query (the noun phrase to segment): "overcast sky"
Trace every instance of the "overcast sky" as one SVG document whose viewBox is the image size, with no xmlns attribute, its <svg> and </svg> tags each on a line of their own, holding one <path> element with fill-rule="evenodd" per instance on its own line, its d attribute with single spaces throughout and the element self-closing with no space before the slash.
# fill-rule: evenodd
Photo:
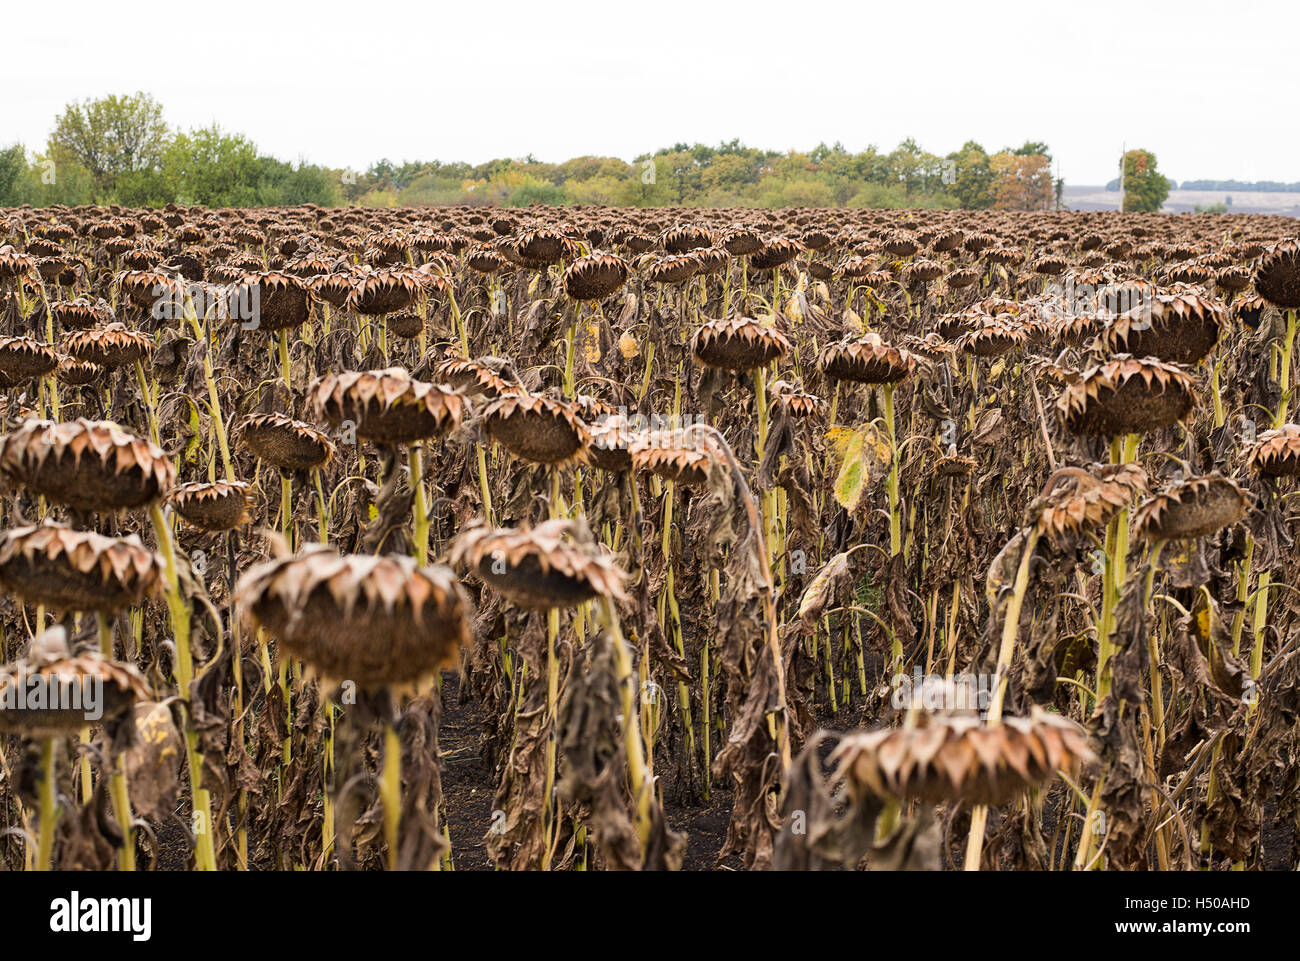
<svg viewBox="0 0 1300 961">
<path fill-rule="evenodd" d="M 786 151 L 839 141 L 855 152 L 873 143 L 887 152 L 909 135 L 933 152 L 946 153 L 973 138 L 992 151 L 1030 139 L 1048 141 L 1067 183 L 1101 184 L 1114 175 L 1122 143 L 1151 149 L 1171 178 L 1300 181 L 1300 126 L 1296 119 L 1300 7 L 1294 0 L 1218 2 L 956 2 L 917 0 L 879 4 L 852 0 L 722 3 L 701 0 L 424 3 L 377 0 L 340 4 L 219 3 L 6 3 L 0 71 L 0 141 L 40 149 L 64 103 L 83 98 L 145 89 L 164 105 L 169 123 L 186 128 L 217 122 L 279 158 L 363 169 L 376 159 L 481 161 L 530 153 L 549 162 L 586 154 L 632 157 L 678 141 L 715 143 L 737 137 L 749 145 Z"/>
</svg>

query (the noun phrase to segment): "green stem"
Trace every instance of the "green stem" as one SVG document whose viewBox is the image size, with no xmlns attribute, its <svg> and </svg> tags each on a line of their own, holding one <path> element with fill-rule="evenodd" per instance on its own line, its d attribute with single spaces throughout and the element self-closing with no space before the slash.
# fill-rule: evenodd
<svg viewBox="0 0 1300 961">
<path fill-rule="evenodd" d="M 50 871 L 52 866 L 52 855 L 56 823 L 58 818 L 56 783 L 57 739 L 50 737 L 43 740 L 41 746 L 42 768 L 42 778 L 39 795 L 39 829 L 36 867 L 37 871 Z"/>
<path fill-rule="evenodd" d="M 430 527 L 422 473 L 421 446 L 417 443 L 409 445 L 408 458 L 410 481 L 414 494 L 414 552 L 417 563 L 423 566 L 427 563 L 429 542 L 429 531 Z"/>
<path fill-rule="evenodd" d="M 385 724 L 384 737 L 384 755 L 380 786 L 385 840 L 387 844 L 387 865 L 389 870 L 396 870 L 398 866 L 398 839 L 400 819 L 401 779 L 401 744 L 394 724 Z"/>
<path fill-rule="evenodd" d="M 989 707 L 986 723 L 990 726 L 1000 723 L 1008 680 L 1008 672 L 1014 653 L 1021 611 L 1029 580 L 1030 568 L 1038 538 L 1037 528 L 1030 528 L 1025 542 L 1013 587 L 1013 591 L 1005 612 L 996 669 L 998 684 Z M 971 826 L 964 866 L 967 871 L 979 871 L 988 811 L 987 806 L 981 805 L 972 810 Z"/>
<path fill-rule="evenodd" d="M 621 697 L 624 742 L 629 774 L 629 780 L 635 813 L 635 825 L 643 856 L 648 849 L 652 827 L 651 804 L 651 791 L 636 704 L 636 686 L 634 682 L 632 662 L 626 646 L 613 601 L 603 596 L 599 602 L 602 617 L 615 658 L 615 665 Z"/>
<path fill-rule="evenodd" d="M 1297 330 L 1297 310 L 1291 309 L 1287 314 L 1285 339 L 1283 345 L 1279 370 L 1279 384 L 1281 392 L 1278 409 L 1272 426 L 1276 429 L 1287 423 L 1290 389 L 1290 375 Z"/>
<path fill-rule="evenodd" d="M 123 835 L 123 843 L 118 855 L 118 868 L 123 871 L 135 871 L 135 845 L 132 816 L 126 777 L 123 765 L 123 757 L 120 753 L 115 760 L 115 768 L 110 779 L 110 793 L 115 817 Z"/>
<path fill-rule="evenodd" d="M 191 685 L 194 679 L 194 670 L 190 640 L 190 608 L 180 589 L 176 555 L 169 524 L 158 502 L 150 504 L 150 515 L 164 563 L 165 593 L 176 651 L 174 671 L 180 697 L 188 713 Z M 185 740 L 193 811 L 196 816 L 196 862 L 199 870 L 215 870 L 216 866 L 209 792 L 201 786 L 201 761 L 198 749 L 198 735 L 186 717 Z"/>
</svg>

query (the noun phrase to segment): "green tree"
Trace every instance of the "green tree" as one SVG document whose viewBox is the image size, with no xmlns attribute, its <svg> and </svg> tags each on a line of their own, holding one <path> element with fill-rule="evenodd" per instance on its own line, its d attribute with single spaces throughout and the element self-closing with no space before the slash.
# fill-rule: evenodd
<svg viewBox="0 0 1300 961">
<path fill-rule="evenodd" d="M 341 202 L 341 180 L 339 174 L 300 160 L 297 166 L 264 155 L 257 158 L 259 173 L 256 187 L 257 203 L 263 205 L 290 205 L 313 203 L 325 206 L 335 205 Z"/>
<path fill-rule="evenodd" d="M 528 176 L 522 185 L 511 191 L 505 202 L 505 206 L 524 207 L 536 204 L 556 206 L 564 204 L 567 199 L 564 187 L 556 185 Z"/>
<path fill-rule="evenodd" d="M 960 150 L 949 154 L 946 158 L 953 164 L 950 168 L 952 182 L 947 188 L 964 209 L 984 209 L 992 206 L 994 201 L 992 190 L 994 175 L 990 165 L 989 155 L 981 145 L 974 141 L 967 141 Z"/>
<path fill-rule="evenodd" d="M 27 174 L 27 162 L 25 150 L 20 144 L 15 144 L 10 147 L 0 151 L 0 206 L 15 206 L 25 201 L 20 198 Z"/>
<path fill-rule="evenodd" d="M 158 168 L 168 143 L 169 131 L 164 119 L 162 107 L 147 94 L 139 92 L 127 95 L 114 95 L 67 105 L 57 120 L 49 139 L 48 154 L 58 164 L 73 161 L 90 173 L 100 191 L 111 194 L 120 175 Z"/>
<path fill-rule="evenodd" d="M 1132 149 L 1124 154 L 1123 211 L 1160 211 L 1170 192 L 1169 180 L 1158 172 L 1155 154 L 1142 149 Z"/>
<path fill-rule="evenodd" d="M 1049 146 L 1043 142 L 1027 141 L 1021 147 L 1009 152 L 1017 156 L 1031 156 L 1040 155 L 1046 157 L 1049 168 L 1051 164 L 1052 156 Z"/>
<path fill-rule="evenodd" d="M 262 169 L 255 145 L 242 135 L 225 133 L 216 124 L 184 134 L 178 134 L 166 150 L 162 166 L 162 178 L 173 198 L 178 202 L 214 206 L 247 206 L 257 203 L 257 187 Z"/>
</svg>

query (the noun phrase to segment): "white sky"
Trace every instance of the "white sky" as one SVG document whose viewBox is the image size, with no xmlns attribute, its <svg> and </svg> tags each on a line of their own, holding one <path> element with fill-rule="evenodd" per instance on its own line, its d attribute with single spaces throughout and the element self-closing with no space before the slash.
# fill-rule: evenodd
<svg viewBox="0 0 1300 961">
<path fill-rule="evenodd" d="M 144 89 L 164 104 L 169 123 L 186 128 L 217 122 L 283 159 L 362 169 L 377 158 L 484 161 L 530 153 L 549 162 L 585 154 L 633 156 L 677 141 L 714 143 L 738 137 L 748 145 L 783 150 L 839 140 L 856 152 L 871 143 L 886 151 L 910 135 L 928 150 L 943 154 L 974 138 L 992 152 L 1030 139 L 1048 141 L 1068 184 L 1101 184 L 1114 175 L 1122 142 L 1155 151 L 1162 171 L 1174 178 L 1300 181 L 1300 124 L 1296 123 L 1300 9 L 1295 0 L 1035 2 L 752 0 L 740 3 L 670 0 L 440 3 L 373 0 L 345 4 L 249 2 L 70 2 L 54 4 L 6 2 L 0 61 L 0 142 L 42 149 L 55 117 L 69 100 Z"/>
</svg>

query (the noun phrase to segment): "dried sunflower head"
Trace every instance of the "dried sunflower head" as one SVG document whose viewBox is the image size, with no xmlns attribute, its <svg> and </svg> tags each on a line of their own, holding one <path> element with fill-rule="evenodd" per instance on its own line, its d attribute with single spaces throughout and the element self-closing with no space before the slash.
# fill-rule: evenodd
<svg viewBox="0 0 1300 961">
<path fill-rule="evenodd" d="M 823 349 L 819 357 L 820 370 L 830 379 L 872 384 L 888 384 L 900 381 L 909 375 L 916 366 L 915 357 L 906 350 L 886 344 L 877 333 L 869 332 L 862 337 L 833 344 Z"/>
<path fill-rule="evenodd" d="M 35 259 L 31 256 L 17 250 L 14 246 L 7 244 L 0 247 L 0 284 L 20 277 L 31 276 L 35 271 Z"/>
<path fill-rule="evenodd" d="M 753 370 L 786 356 L 791 348 L 789 340 L 773 326 L 767 326 L 757 320 L 744 317 L 733 317 L 725 319 L 710 320 L 695 331 L 692 342 L 694 356 L 702 363 L 708 366 L 740 372 Z"/>
<path fill-rule="evenodd" d="M 309 320 L 311 309 L 311 288 L 308 282 L 290 273 L 271 270 L 251 273 L 243 277 L 243 283 L 255 292 L 256 316 L 259 330 L 269 333 L 298 328 Z"/>
<path fill-rule="evenodd" d="M 346 305 L 352 296 L 357 285 L 350 271 L 344 270 L 317 275 L 308 282 L 312 291 L 317 298 L 335 308 L 341 308 Z"/>
<path fill-rule="evenodd" d="M 52 627 L 34 638 L 27 658 L 0 667 L 0 731 L 36 738 L 61 737 L 71 735 L 90 724 L 114 723 L 131 711 L 135 702 L 151 696 L 144 679 L 134 666 L 109 659 L 96 652 L 71 654 L 63 627 Z M 32 685 L 38 685 L 42 695 L 39 705 L 31 699 Z M 24 688 L 25 698 L 18 694 Z"/>
<path fill-rule="evenodd" d="M 212 482 L 193 482 L 180 485 L 172 489 L 168 498 L 174 510 L 189 523 L 204 530 L 215 531 L 231 530 L 249 521 L 249 507 L 251 499 L 248 485 L 244 482 L 219 480 Z"/>
<path fill-rule="evenodd" d="M 1201 360 L 1214 348 L 1227 324 L 1228 314 L 1224 305 L 1194 290 L 1184 288 L 1155 294 L 1148 302 L 1113 319 L 1102 334 L 1102 346 L 1111 354 L 1123 353 L 1135 356 L 1150 356 L 1173 363 L 1194 364 Z"/>
<path fill-rule="evenodd" d="M 624 573 L 617 565 L 612 554 L 594 541 L 585 526 L 559 517 L 532 528 L 493 528 L 479 521 L 464 529 L 452 545 L 450 557 L 453 564 L 471 569 L 482 579 L 517 605 L 531 609 L 547 609 L 574 606 L 599 596 L 625 602 Z"/>
<path fill-rule="evenodd" d="M 1265 252 L 1259 260 L 1255 276 L 1255 288 L 1264 299 L 1280 309 L 1293 310 L 1300 308 L 1300 242 L 1294 239 L 1285 239 L 1275 244 Z"/>
<path fill-rule="evenodd" d="M 1095 337 L 1100 336 L 1106 329 L 1110 319 L 1103 314 L 1085 312 L 1070 314 L 1057 318 L 1052 325 L 1053 332 L 1065 344 L 1077 347 L 1082 346 Z"/>
<path fill-rule="evenodd" d="M 937 458 L 934 468 L 935 474 L 940 477 L 951 477 L 968 476 L 976 469 L 977 463 L 974 458 L 953 453 Z"/>
<path fill-rule="evenodd" d="M 335 451 L 335 446 L 325 434 L 312 425 L 278 413 L 251 414 L 242 421 L 239 430 L 241 440 L 257 458 L 283 471 L 309 470 L 321 467 L 329 462 Z"/>
<path fill-rule="evenodd" d="M 629 447 L 633 468 L 643 470 L 682 485 L 697 486 L 707 483 L 709 469 L 713 461 L 711 456 L 685 429 L 667 429 L 642 432 L 631 440 Z"/>
<path fill-rule="evenodd" d="M 708 228 L 695 224 L 679 224 L 667 229 L 660 235 L 659 243 L 668 254 L 686 254 L 696 249 L 710 247 L 714 241 L 714 236 Z"/>
<path fill-rule="evenodd" d="M 937 253 L 942 253 L 957 250 L 962 246 L 965 236 L 964 231 L 954 228 L 939 231 L 934 237 L 931 243 L 931 249 Z"/>
<path fill-rule="evenodd" d="M 772 383 L 770 390 L 773 403 L 776 408 L 786 415 L 797 419 L 819 417 L 825 412 L 826 402 L 815 394 L 803 392 L 793 383 L 783 380 L 777 380 Z"/>
<path fill-rule="evenodd" d="M 1190 414 L 1195 405 L 1194 382 L 1183 368 L 1151 358 L 1136 358 L 1126 355 L 1118 355 L 1084 371 L 1078 380 L 1068 386 L 1058 398 L 1056 406 L 1067 430 L 1075 434 L 1114 436 L 1132 433 L 1139 434 L 1168 427 Z"/>
<path fill-rule="evenodd" d="M 55 502 L 85 511 L 112 511 L 140 507 L 157 499 L 173 486 L 176 471 L 171 460 L 153 442 L 133 435 L 112 422 L 81 419 L 69 422 L 30 420 L 0 439 L 0 470 L 12 481 Z"/>
<path fill-rule="evenodd" d="M 146 269 L 144 270 L 127 270 L 118 274 L 116 280 L 119 289 L 136 308 L 147 311 L 159 300 L 165 298 L 175 302 L 176 297 L 184 297 L 185 282 L 174 274 L 161 269 Z"/>
<path fill-rule="evenodd" d="M 944 274 L 945 270 L 944 266 L 938 262 L 925 260 L 918 260 L 905 265 L 902 274 L 902 278 L 907 284 L 930 283 L 936 280 Z"/>
<path fill-rule="evenodd" d="M 736 224 L 724 229 L 717 242 L 733 256 L 747 256 L 756 252 L 762 247 L 762 240 L 756 232 L 749 228 L 742 225 Z"/>
<path fill-rule="evenodd" d="M 864 278 L 873 273 L 874 267 L 869 260 L 857 255 L 851 255 L 842 260 L 836 269 L 839 275 L 847 279 L 859 279 Z"/>
<path fill-rule="evenodd" d="M 628 276 L 628 265 L 620 258 L 611 254 L 596 252 L 573 261 L 565 270 L 562 278 L 568 296 L 578 301 L 596 301 L 611 295 L 622 287 Z"/>
<path fill-rule="evenodd" d="M 315 380 L 308 390 L 308 399 L 319 417 L 336 427 L 350 420 L 359 436 L 380 444 L 401 445 L 443 435 L 459 424 L 465 405 L 463 396 L 442 385 L 415 380 L 402 368 L 392 367 L 387 369 L 326 375 Z"/>
<path fill-rule="evenodd" d="M 1031 508 L 1032 521 L 1041 535 L 1045 535 L 1056 543 L 1102 529 L 1113 517 L 1132 503 L 1136 497 L 1147 490 L 1147 475 L 1141 466 L 1134 462 L 1115 465 L 1097 465 L 1091 471 L 1073 467 L 1060 468 L 1048 480 L 1043 494 Z"/>
<path fill-rule="evenodd" d="M 466 263 L 472 269 L 480 273 L 490 274 L 505 270 L 509 265 L 509 260 L 499 251 L 490 246 L 481 244 L 470 250 L 466 257 Z"/>
<path fill-rule="evenodd" d="M 56 376 L 60 383 L 72 387 L 86 386 L 98 382 L 106 372 L 104 368 L 92 363 L 64 358 L 56 370 Z"/>
<path fill-rule="evenodd" d="M 47 374 L 56 368 L 59 362 L 59 355 L 54 349 L 30 337 L 0 337 L 0 375 L 10 382 L 21 382 Z"/>
<path fill-rule="evenodd" d="M 1300 424 L 1285 424 L 1280 427 L 1262 432 L 1253 446 L 1247 451 L 1246 464 L 1248 469 L 1267 476 L 1300 476 Z"/>
<path fill-rule="evenodd" d="M 978 357 L 998 356 L 1028 343 L 1033 335 L 1029 325 L 1007 315 L 993 315 L 980 318 L 974 322 L 971 329 L 956 339 L 955 345 L 958 349 Z"/>
<path fill-rule="evenodd" d="M 949 289 L 963 289 L 974 285 L 980 282 L 981 276 L 980 271 L 970 268 L 961 268 L 948 273 L 946 280 Z"/>
<path fill-rule="evenodd" d="M 0 537 L 0 586 L 31 604 L 42 604 L 58 611 L 114 613 L 139 604 L 158 593 L 163 567 L 160 557 L 144 547 L 136 535 L 123 538 L 108 537 L 89 531 L 81 531 L 46 522 L 38 525 L 8 529 Z"/>
<path fill-rule="evenodd" d="M 562 465 L 580 462 L 586 459 L 590 436 L 579 409 L 574 403 L 520 390 L 497 398 L 484 408 L 483 413 L 487 433 L 514 455 L 531 463 Z"/>
<path fill-rule="evenodd" d="M 696 274 L 701 265 L 697 259 L 687 254 L 681 255 L 668 255 L 653 262 L 644 270 L 644 278 L 647 282 L 672 286 L 683 284 Z"/>
<path fill-rule="evenodd" d="M 350 305 L 359 313 L 365 315 L 382 315 L 405 310 L 421 295 L 422 281 L 412 270 L 398 268 L 359 271 L 351 280 L 352 291 Z"/>
<path fill-rule="evenodd" d="M 1251 289 L 1235 300 L 1231 306 L 1231 312 L 1243 325 L 1252 330 L 1258 329 L 1266 313 L 1270 309 L 1270 305 L 1255 291 Z"/>
<path fill-rule="evenodd" d="M 418 338 L 425 329 L 425 320 L 412 310 L 388 315 L 385 320 L 388 332 L 394 336 L 408 340 Z"/>
<path fill-rule="evenodd" d="M 1032 265 L 1034 273 L 1046 276 L 1055 276 L 1064 272 L 1069 266 L 1069 261 L 1063 257 L 1049 254 L 1036 259 Z"/>
<path fill-rule="evenodd" d="M 1136 537 L 1144 541 L 1190 539 L 1207 536 L 1238 522 L 1246 515 L 1247 495 L 1232 479 L 1213 474 L 1184 479 L 1144 501 L 1134 514 L 1133 529 Z"/>
<path fill-rule="evenodd" d="M 289 652 L 328 679 L 354 681 L 362 690 L 408 685 L 455 663 L 461 646 L 469 644 L 471 605 L 451 570 L 441 566 L 420 566 L 406 556 L 341 555 L 325 545 L 311 545 L 295 555 L 266 561 L 247 570 L 237 583 L 234 598 L 241 613 L 276 637 Z"/>
<path fill-rule="evenodd" d="M 760 271 L 774 270 L 795 258 L 804 248 L 798 240 L 778 234 L 767 237 L 761 248 L 750 255 L 750 266 Z"/>
<path fill-rule="evenodd" d="M 842 739 L 830 757 L 838 779 L 846 782 L 854 796 L 873 795 L 883 799 L 918 800 L 934 803 L 959 800 L 969 804 L 1002 804 L 1049 780 L 1062 770 L 1076 777 L 1079 766 L 1094 759 L 1085 731 L 1076 722 L 1034 706 L 1029 717 L 1011 717 L 987 726 L 975 716 L 922 716 L 919 726 L 853 733 Z"/>
<path fill-rule="evenodd" d="M 896 230 L 886 234 L 881 243 L 881 248 L 888 253 L 897 257 L 909 257 L 917 253 L 920 247 L 915 237 L 906 231 Z"/>
<path fill-rule="evenodd" d="M 830 233 L 820 227 L 810 226 L 801 231 L 798 236 L 798 241 L 806 250 L 821 250 L 831 244 L 833 239 Z"/>
<path fill-rule="evenodd" d="M 985 261 L 992 264 L 1004 266 L 1011 266 L 1020 263 L 1025 257 L 1024 253 L 1017 248 L 1008 246 L 995 246 L 984 254 Z"/>
<path fill-rule="evenodd" d="M 511 362 L 505 358 L 494 357 L 466 358 L 453 354 L 437 364 L 433 371 L 434 380 L 473 399 L 492 399 L 524 389 Z"/>
<path fill-rule="evenodd" d="M 105 301 L 100 299 L 93 303 L 88 298 L 79 298 L 69 301 L 55 301 L 49 304 L 50 313 L 58 324 L 64 329 L 82 330 L 98 326 L 106 326 L 114 322 L 114 316 L 111 306 Z"/>
<path fill-rule="evenodd" d="M 1215 286 L 1220 290 L 1231 294 L 1244 290 L 1251 285 L 1251 275 L 1248 269 L 1239 265 L 1228 265 L 1219 270 L 1214 279 Z"/>
<path fill-rule="evenodd" d="M 123 324 L 114 322 L 103 327 L 78 331 L 68 336 L 63 345 L 64 352 L 78 360 L 95 364 L 106 369 L 132 365 L 148 356 L 153 340 L 142 332 L 128 330 Z"/>
<path fill-rule="evenodd" d="M 531 269 L 541 269 L 573 254 L 577 246 L 562 234 L 547 227 L 538 227 L 517 233 L 510 242 L 510 247 L 519 259 L 522 265 Z"/>
<path fill-rule="evenodd" d="M 612 472 L 618 472 L 630 469 L 632 465 L 629 443 L 633 433 L 625 417 L 620 414 L 612 414 L 599 417 L 588 427 L 591 441 L 588 451 L 591 462 L 600 469 Z"/>
</svg>

